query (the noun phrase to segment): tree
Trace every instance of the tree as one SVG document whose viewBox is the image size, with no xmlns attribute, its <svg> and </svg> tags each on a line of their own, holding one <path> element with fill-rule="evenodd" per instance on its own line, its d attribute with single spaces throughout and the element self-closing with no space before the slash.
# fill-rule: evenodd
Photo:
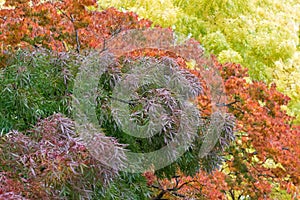
<svg viewBox="0 0 300 200">
<path fill-rule="evenodd" d="M 25 0 L 26 1 L 6 1 L 4 5 L 7 7 L 0 9 L 1 31 L 1 63 L 5 66 L 5 62 L 7 50 L 14 50 L 19 48 L 37 48 L 41 47 L 48 48 L 58 51 L 68 51 L 75 48 L 77 52 L 88 47 L 98 47 L 105 44 L 105 40 L 123 30 L 139 28 L 145 28 L 151 25 L 150 21 L 144 20 L 138 20 L 137 15 L 131 12 L 126 14 L 118 11 L 112 8 L 102 12 L 92 11 L 87 10 L 96 5 L 96 1 L 90 0 L 81 2 L 72 0 L 56 1 L 45 1 L 45 2 Z"/>
<path fill-rule="evenodd" d="M 240 65 L 231 63 L 221 64 L 204 56 L 198 42 L 192 39 L 183 39 L 183 45 L 178 44 L 178 48 L 163 48 L 142 46 L 139 50 L 131 40 L 121 40 L 129 33 L 127 29 L 141 29 L 138 36 L 156 44 L 164 45 L 163 41 L 169 42 L 168 37 L 174 35 L 171 29 L 166 30 L 161 28 L 149 29 L 151 21 L 141 20 L 134 13 L 123 13 L 111 8 L 101 12 L 87 10 L 87 6 L 94 6 L 95 1 L 69 1 L 46 2 L 32 1 L 32 6 L 26 1 L 6 1 L 6 6 L 14 6 L 13 10 L 1 9 L 1 38 L 4 44 L 2 57 L 5 67 L 2 71 L 1 94 L 1 121 L 4 125 L 2 132 L 11 132 L 1 139 L 1 179 L 5 189 L 0 191 L 1 198 L 22 195 L 28 198 L 35 198 L 26 189 L 30 189 L 37 196 L 46 194 L 51 197 L 59 195 L 63 198 L 77 198 L 81 196 L 109 199 L 132 198 L 144 199 L 177 198 L 227 198 L 271 198 L 277 188 L 286 190 L 285 195 L 295 198 L 299 195 L 299 127 L 291 125 L 292 118 L 279 108 L 286 105 L 290 99 L 277 91 L 275 85 L 269 87 L 262 82 L 250 81 L 246 71 Z M 97 117 L 106 136 L 99 134 L 96 140 L 105 147 L 116 143 L 116 159 L 122 159 L 123 149 L 139 152 L 152 151 L 169 143 L 177 133 L 179 114 L 183 108 L 174 96 L 175 92 L 147 82 L 138 88 L 134 99 L 123 99 L 113 93 L 121 78 L 129 74 L 138 75 L 131 71 L 147 65 L 165 69 L 173 69 L 179 76 L 174 77 L 185 79 L 191 87 L 201 114 L 202 123 L 196 124 L 199 130 L 185 135 L 195 139 L 193 145 L 175 163 L 154 172 L 150 169 L 143 174 L 120 173 L 105 186 L 105 179 L 95 182 L 89 180 L 97 177 L 97 170 L 107 170 L 102 164 L 107 160 L 95 160 L 85 145 L 77 145 L 77 135 L 73 132 L 61 131 L 70 129 L 73 117 L 71 107 L 75 78 L 81 66 L 91 67 L 100 60 L 101 66 L 109 62 L 99 81 L 97 101 Z M 163 108 L 167 112 L 166 123 L 160 125 L 165 129 L 149 141 L 130 136 L 118 127 L 123 124 L 113 118 L 112 102 L 128 105 L 131 119 L 142 126 L 149 122 L 149 112 L 152 104 L 150 100 Z M 222 76 L 227 94 L 227 101 L 222 101 L 215 105 L 211 100 L 214 94 L 210 92 L 207 80 L 217 81 L 209 70 L 207 74 L 203 69 L 218 68 Z M 201 158 L 198 154 L 212 119 L 224 119 L 216 121 L 223 126 L 215 128 L 222 131 L 220 139 L 206 156 Z M 116 49 L 114 59 L 105 53 L 108 48 Z M 215 114 L 221 118 L 214 118 L 214 105 L 225 111 Z M 117 175 L 118 168 L 114 171 L 105 171 L 105 174 Z M 55 163 L 50 162 L 52 153 L 61 155 L 55 157 Z M 197 55 L 195 60 L 188 59 L 190 55 Z M 72 160 L 77 160 L 76 167 L 72 166 Z M 56 112 L 64 113 L 65 117 L 53 113 Z M 67 121 L 68 126 L 58 126 Z M 20 20 L 28 23 L 17 25 Z M 51 188 L 44 188 L 45 181 Z M 157 30 L 164 35 L 153 34 Z M 44 150 L 50 151 L 45 158 Z M 11 187 L 11 182 L 20 187 Z M 14 35 L 15 41 L 11 39 L 10 34 Z M 88 48 L 97 49 L 96 53 Z M 238 128 L 234 130 L 234 121 Z M 223 170 L 217 171 L 221 165 Z M 23 158 L 29 158 L 24 163 Z M 49 48 L 45 50 L 39 46 Z M 236 136 L 236 141 L 231 143 Z"/>
<path fill-rule="evenodd" d="M 184 185 L 177 192 L 183 195 L 199 195 L 198 191 L 202 191 L 206 198 L 213 198 L 212 194 L 218 194 L 213 188 L 218 191 L 222 191 L 233 199 L 247 198 L 260 199 L 271 198 L 276 196 L 276 190 L 285 188 L 289 194 L 277 192 L 277 198 L 299 198 L 299 192 L 299 155 L 299 126 L 295 126 L 291 124 L 291 117 L 287 115 L 285 111 L 280 111 L 280 106 L 288 104 L 289 98 L 276 90 L 275 83 L 269 89 L 266 84 L 262 82 L 247 82 L 247 70 L 243 69 L 240 65 L 228 63 L 223 65 L 216 61 L 215 63 L 219 68 L 225 81 L 225 86 L 228 93 L 229 102 L 234 102 L 227 105 L 230 112 L 233 113 L 237 120 L 237 139 L 234 145 L 231 145 L 224 154 L 226 159 L 222 169 L 221 176 L 217 170 L 207 181 L 207 174 L 200 171 L 195 178 L 185 177 L 179 180 L 180 185 Z M 173 183 L 166 181 L 164 184 L 168 186 Z"/>
<path fill-rule="evenodd" d="M 16 198 L 35 199 L 46 198 L 50 199 L 57 198 L 67 199 L 90 198 L 109 198 L 114 195 L 116 199 L 122 190 L 124 198 L 137 195 L 142 199 L 147 197 L 150 193 L 146 186 L 145 178 L 140 175 L 127 175 L 119 176 L 118 169 L 109 168 L 103 164 L 105 160 L 97 159 L 89 152 L 85 143 L 79 136 L 72 118 L 71 107 L 74 78 L 82 59 L 80 55 L 72 53 L 55 53 L 49 50 L 40 49 L 33 51 L 17 51 L 9 60 L 9 64 L 1 73 L 4 80 L 1 84 L 1 109 L 1 133 L 6 133 L 0 137 L 0 150 L 1 154 L 0 161 L 0 189 L 0 199 L 12 199 Z M 96 134 L 94 138 L 102 144 L 116 149 L 119 153 L 115 155 L 116 159 L 121 159 L 124 146 L 116 142 L 114 138 L 102 135 Z M 129 178 L 132 183 L 131 188 L 127 185 Z"/>
</svg>

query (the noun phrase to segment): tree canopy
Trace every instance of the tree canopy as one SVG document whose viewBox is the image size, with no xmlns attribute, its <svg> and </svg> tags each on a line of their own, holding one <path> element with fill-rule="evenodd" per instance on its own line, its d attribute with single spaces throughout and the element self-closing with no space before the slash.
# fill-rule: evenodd
<svg viewBox="0 0 300 200">
<path fill-rule="evenodd" d="M 155 25 L 149 20 L 140 18 L 133 12 L 121 12 L 114 8 L 100 10 L 95 0 L 33 1 L 27 0 L 7 1 L 0 10 L 1 72 L 0 122 L 1 126 L 0 151 L 0 199 L 38 199 L 42 198 L 79 199 L 235 199 L 296 199 L 300 197 L 299 185 L 300 181 L 300 127 L 292 123 L 294 119 L 282 108 L 299 98 L 285 95 L 278 91 L 275 83 L 269 84 L 274 73 L 269 76 L 269 71 L 258 67 L 274 68 L 281 60 L 284 65 L 297 54 L 297 48 L 284 40 L 293 36 L 282 36 L 284 41 L 270 41 L 281 45 L 260 47 L 261 41 L 255 50 L 255 41 L 265 39 L 263 24 L 255 23 L 253 36 L 240 20 L 261 20 L 254 17 L 253 2 L 198 1 L 201 9 L 181 1 L 161 1 L 154 5 L 152 1 L 139 2 L 146 5 L 144 11 L 128 0 L 124 4 L 109 2 L 114 5 L 135 11 L 154 20 Z M 146 167 L 138 171 L 125 170 L 130 167 L 131 154 L 145 155 L 170 146 L 171 150 L 150 159 L 141 161 Z M 93 128 L 88 122 L 79 128 L 77 127 L 95 112 L 95 121 L 100 128 L 91 134 Z M 271 36 L 277 38 L 277 34 L 290 34 L 279 28 L 270 30 Z M 151 136 L 140 138 L 133 134 L 137 130 Z M 236 30 L 229 26 L 222 25 L 223 31 L 218 31 L 219 24 L 236 24 Z M 165 157 L 174 162 L 165 166 L 155 164 L 164 164 Z M 87 87 L 96 86 L 91 94 L 86 93 Z M 85 105 L 95 104 L 92 111 Z M 252 78 L 263 79 L 268 83 L 250 78 L 249 73 Z M 254 65 L 251 58 L 259 58 Z M 262 2 L 272 8 L 271 2 Z M 182 36 L 177 32 L 182 32 L 190 36 Z M 283 4 L 276 4 L 279 10 Z M 174 148 L 178 143 L 181 148 Z M 172 28 L 161 28 L 176 25 Z"/>
</svg>

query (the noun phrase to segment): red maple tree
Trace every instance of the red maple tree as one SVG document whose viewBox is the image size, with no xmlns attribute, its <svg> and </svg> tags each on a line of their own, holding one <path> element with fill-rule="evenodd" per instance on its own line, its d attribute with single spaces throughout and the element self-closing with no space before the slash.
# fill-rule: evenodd
<svg viewBox="0 0 300 200">
<path fill-rule="evenodd" d="M 256 199 L 272 199 L 271 195 L 272 189 L 278 187 L 288 192 L 294 200 L 299 198 L 300 156 L 300 138 L 300 127 L 292 125 L 292 118 L 285 113 L 281 108 L 282 105 L 287 105 L 289 98 L 276 90 L 275 83 L 268 87 L 265 83 L 256 81 L 250 82 L 248 78 L 247 69 L 243 69 L 240 65 L 231 63 L 221 64 L 215 59 L 214 65 L 219 69 L 224 81 L 227 94 L 228 103 L 226 106 L 229 112 L 233 113 L 236 118 L 237 128 L 236 132 L 237 140 L 223 153 L 226 159 L 223 168 L 219 171 L 214 171 L 211 175 L 201 170 L 195 177 L 184 176 L 179 172 L 180 176 L 169 180 L 166 179 L 158 181 L 153 173 L 149 172 L 145 175 L 154 189 L 164 193 L 165 197 L 172 199 L 176 199 L 180 197 L 191 197 L 203 199 L 225 199 L 230 196 L 233 199 L 239 199 L 246 196 Z M 209 98 L 205 97 L 201 97 L 201 107 L 205 106 L 208 116 L 211 111 Z M 202 76 L 197 71 L 190 71 L 199 76 Z M 269 161 L 273 161 L 271 165 L 265 164 Z"/>
<path fill-rule="evenodd" d="M 109 38 L 124 30 L 133 29 L 147 28 L 151 26 L 150 20 L 139 20 L 137 15 L 132 12 L 124 13 L 111 8 L 101 12 L 95 11 L 89 11 L 87 7 L 93 7 L 97 8 L 96 0 L 76 1 L 78 0 L 48 1 L 41 3 L 40 1 L 21 0 L 17 1 L 6 1 L 3 9 L 0 9 L 0 42 L 1 49 L 0 56 L 2 68 L 6 62 L 8 50 L 15 50 L 19 48 L 35 48 L 42 47 L 49 48 L 56 51 L 68 51 L 75 48 L 77 52 L 83 49 L 88 48 L 105 47 L 105 41 Z"/>
</svg>

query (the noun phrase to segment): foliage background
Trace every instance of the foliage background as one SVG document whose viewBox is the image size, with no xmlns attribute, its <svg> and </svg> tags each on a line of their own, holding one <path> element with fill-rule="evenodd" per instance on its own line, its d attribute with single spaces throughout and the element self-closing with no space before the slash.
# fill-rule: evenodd
<svg viewBox="0 0 300 200">
<path fill-rule="evenodd" d="M 155 20 L 165 26 L 171 26 L 178 31 L 200 40 L 210 52 L 215 53 L 222 62 L 229 60 L 242 63 L 250 68 L 251 81 L 248 76 L 247 70 L 238 64 L 226 63 L 222 65 L 215 58 L 212 64 L 220 70 L 228 95 L 228 101 L 233 103 L 225 106 L 237 119 L 236 141 L 222 153 L 223 168 L 210 174 L 200 170 L 195 176 L 191 177 L 183 173 L 190 167 L 189 162 L 181 164 L 183 170 L 173 177 L 163 178 L 166 174 L 147 172 L 143 175 L 123 174 L 112 179 L 109 185 L 105 185 L 102 173 L 98 174 L 93 172 L 106 169 L 94 162 L 82 144 L 78 144 L 76 132 L 68 131 L 72 123 L 69 104 L 72 96 L 72 82 L 82 58 L 89 53 L 83 49 L 99 47 L 109 38 L 123 30 L 134 28 L 148 28 L 152 23 L 146 20 L 139 21 L 135 13 L 121 13 L 113 9 L 106 10 L 102 12 L 89 12 L 75 0 L 65 0 L 66 4 L 59 1 L 55 4 L 50 3 L 22 9 L 27 0 L 9 1 L 19 6 L 15 10 L 2 12 L 9 18 L 2 18 L 1 28 L 3 39 L 1 53 L 6 52 L 6 46 L 15 47 L 4 64 L 6 68 L 1 70 L 1 105 L 1 122 L 2 133 L 10 132 L 1 138 L 0 191 L 1 198 L 11 195 L 21 195 L 31 198 L 47 193 L 48 197 L 79 198 L 83 196 L 111 199 L 148 199 L 162 194 L 171 199 L 178 199 L 182 195 L 197 198 L 242 198 L 257 199 L 266 197 L 288 199 L 299 197 L 300 160 L 299 156 L 300 136 L 300 129 L 290 123 L 291 118 L 279 107 L 285 107 L 289 99 L 277 91 L 275 85 L 267 85 L 254 79 L 272 80 L 275 68 L 272 63 L 281 59 L 285 71 L 287 59 L 293 60 L 294 52 L 298 51 L 298 42 L 289 31 L 282 30 L 282 23 L 279 27 L 274 25 L 272 20 L 281 20 L 285 23 L 291 19 L 297 24 L 297 11 L 293 10 L 293 18 L 284 12 L 283 19 L 257 13 L 259 9 L 273 11 L 284 10 L 280 5 L 265 1 L 253 1 L 241 3 L 237 1 L 196 1 L 190 5 L 183 1 L 135 1 L 134 8 L 147 8 L 142 15 L 158 16 Z M 35 31 L 29 31 L 24 22 L 21 31 L 15 25 L 20 20 L 26 20 Z M 73 52 L 78 44 L 75 39 L 76 33 L 80 35 L 82 51 Z M 43 52 L 41 46 L 60 51 L 69 51 L 60 53 L 53 51 Z M 161 51 L 153 50 L 152 57 L 162 57 Z M 209 107 L 199 106 L 207 115 L 211 115 Z M 114 130 L 112 121 L 107 120 L 107 129 Z M 85 183 L 95 177 L 101 181 L 91 184 Z M 190 69 L 191 74 L 201 77 L 200 72 Z M 16 50 L 21 47 L 30 47 L 32 51 Z M 200 13 L 195 5 L 199 5 L 205 11 Z M 296 6 L 291 1 L 281 5 Z M 109 113 L 109 109 L 103 104 L 104 113 Z M 85 0 L 86 5 L 92 5 L 93 1 Z M 35 36 L 40 36 L 41 40 L 35 41 Z M 72 16 L 76 17 L 76 23 L 72 20 Z M 5 37 L 13 34 L 18 37 Z M 106 93 L 110 92 L 108 83 Z M 122 136 L 121 132 L 111 132 L 118 134 Z M 126 1 L 130 6 L 132 1 Z M 13 27 L 8 31 L 7 26 Z M 65 138 L 66 133 L 71 137 Z M 186 63 L 187 67 L 192 64 Z"/>
</svg>

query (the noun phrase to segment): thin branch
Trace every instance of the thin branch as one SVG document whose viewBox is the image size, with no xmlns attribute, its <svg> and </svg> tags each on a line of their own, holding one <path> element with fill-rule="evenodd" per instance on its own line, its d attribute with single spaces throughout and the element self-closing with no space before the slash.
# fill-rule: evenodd
<svg viewBox="0 0 300 200">
<path fill-rule="evenodd" d="M 176 183 L 175 188 L 178 187 L 179 183 L 179 178 L 178 180 L 179 176 L 174 176 Z"/>
<path fill-rule="evenodd" d="M 216 106 L 221 107 L 231 107 L 232 105 L 237 103 L 241 101 L 238 100 L 236 100 L 232 102 L 227 104 L 223 103 L 220 103 L 216 104 Z"/>
<path fill-rule="evenodd" d="M 103 42 L 103 47 L 101 51 L 99 52 L 101 53 L 107 50 L 106 43 L 106 39 L 104 37 Z"/>
<path fill-rule="evenodd" d="M 79 30 L 75 28 L 74 24 L 75 20 L 72 15 L 68 16 L 64 11 L 59 8 L 56 7 L 62 14 L 70 20 L 74 27 L 75 31 L 76 47 L 76 52 L 79 53 L 80 53 L 80 46 L 81 48 L 80 44 L 80 41 L 78 31 Z"/>
<path fill-rule="evenodd" d="M 73 23 L 73 19 L 69 16 L 62 10 L 60 8 L 56 7 L 56 9 L 57 9 L 66 17 Z"/>
<path fill-rule="evenodd" d="M 177 193 L 178 192 L 172 192 L 173 195 L 176 196 L 184 198 L 187 197 L 185 195 Z"/>
<path fill-rule="evenodd" d="M 78 29 L 75 29 L 76 45 L 77 43 L 76 52 L 79 53 L 80 53 L 80 42 L 78 33 Z"/>
<path fill-rule="evenodd" d="M 235 200 L 235 198 L 234 194 L 232 190 L 229 190 L 230 195 L 232 199 L 233 200 Z"/>
<path fill-rule="evenodd" d="M 162 190 L 156 197 L 152 198 L 152 200 L 161 200 L 165 193 L 166 195 L 167 191 L 166 190 Z"/>
<path fill-rule="evenodd" d="M 190 183 L 195 182 L 194 180 L 190 181 L 183 183 L 180 187 L 179 185 L 178 190 L 182 188 L 184 186 Z"/>
<path fill-rule="evenodd" d="M 152 185 L 150 186 L 156 189 L 162 189 L 158 186 Z"/>
<path fill-rule="evenodd" d="M 140 99 L 130 100 L 125 100 L 114 97 L 112 97 L 110 96 L 111 99 L 121 102 L 127 104 L 131 106 L 134 106 L 138 103 L 136 102 Z"/>
</svg>

